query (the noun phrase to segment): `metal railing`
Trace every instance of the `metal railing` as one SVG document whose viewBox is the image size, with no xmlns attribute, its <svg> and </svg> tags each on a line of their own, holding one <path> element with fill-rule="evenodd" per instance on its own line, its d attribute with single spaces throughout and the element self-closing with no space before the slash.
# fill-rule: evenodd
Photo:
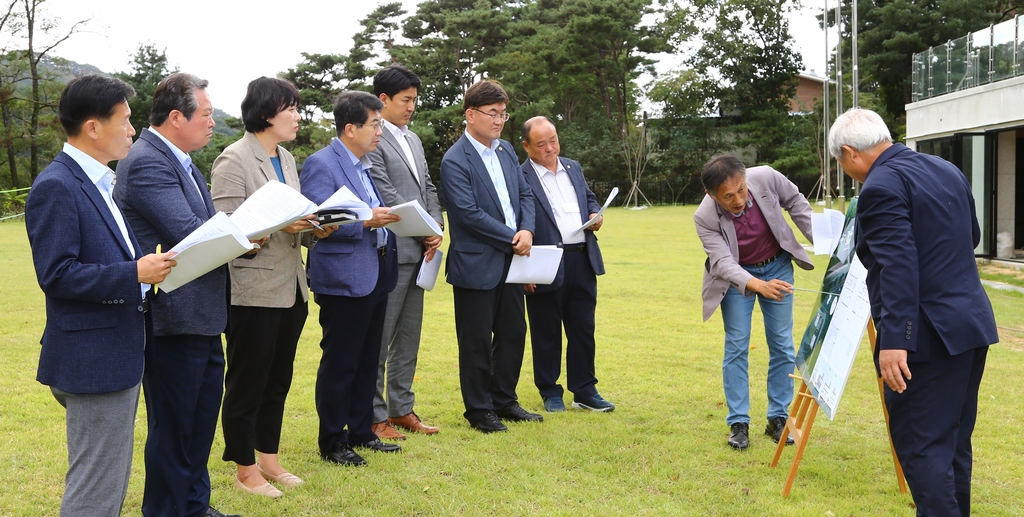
<svg viewBox="0 0 1024 517">
<path fill-rule="evenodd" d="M 1014 18 L 964 36 L 913 55 L 912 67 L 912 98 L 914 102 L 1022 75 L 1021 62 L 1024 58 L 1024 41 L 1020 18 Z"/>
</svg>

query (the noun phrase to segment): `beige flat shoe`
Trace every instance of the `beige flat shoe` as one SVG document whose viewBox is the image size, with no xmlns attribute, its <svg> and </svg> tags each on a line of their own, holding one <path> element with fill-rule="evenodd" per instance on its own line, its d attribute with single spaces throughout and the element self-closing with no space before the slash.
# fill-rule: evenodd
<svg viewBox="0 0 1024 517">
<path fill-rule="evenodd" d="M 300 485 L 304 483 L 302 479 L 288 472 L 285 472 L 279 475 L 273 475 L 266 472 L 257 463 L 257 467 L 265 480 L 285 486 L 291 487 Z"/>
<path fill-rule="evenodd" d="M 284 495 L 282 492 L 270 484 L 266 482 L 254 488 L 248 487 L 236 478 L 234 485 L 235 488 L 251 494 L 266 496 L 273 498 L 277 498 Z"/>
</svg>

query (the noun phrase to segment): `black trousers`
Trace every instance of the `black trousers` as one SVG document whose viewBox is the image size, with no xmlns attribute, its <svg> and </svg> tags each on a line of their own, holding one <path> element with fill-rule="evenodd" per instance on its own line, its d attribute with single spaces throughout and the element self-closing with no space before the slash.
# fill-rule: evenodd
<svg viewBox="0 0 1024 517">
<path fill-rule="evenodd" d="M 316 406 L 320 421 L 318 445 L 323 453 L 339 443 L 357 444 L 373 441 L 376 437 L 372 430 L 373 418 L 373 402 L 388 293 L 383 287 L 385 258 L 380 257 L 378 283 L 369 295 L 360 298 L 315 294 L 314 299 L 320 307 L 319 319 L 323 334 L 320 345 L 323 351 L 316 379 Z"/>
<path fill-rule="evenodd" d="M 464 415 L 470 421 L 489 411 L 503 409 L 517 402 L 516 391 L 524 355 L 526 327 L 524 312 L 523 290 L 521 284 L 507 284 L 502 282 L 490 290 L 479 290 L 453 287 L 456 330 L 459 350 L 460 384 L 466 411 Z M 509 255 L 505 260 L 502 279 L 506 278 L 511 260 Z"/>
<path fill-rule="evenodd" d="M 227 368 L 225 376 L 225 393 L 222 410 L 222 424 L 225 446 L 223 459 L 242 465 L 255 465 L 254 450 L 270 454 L 278 454 L 285 402 L 292 381 L 294 360 L 298 341 L 308 314 L 308 308 L 297 287 L 295 302 L 290 308 L 255 307 L 231 305 L 227 336 Z"/>
<path fill-rule="evenodd" d="M 906 381 L 907 388 L 901 395 L 885 387 L 885 399 L 890 417 L 890 431 L 895 449 L 903 469 L 920 517 L 969 517 L 972 468 L 972 450 L 971 437 L 976 423 L 979 388 L 983 374 L 988 350 L 988 346 L 951 356 L 936 335 L 934 341 L 927 339 L 929 332 L 922 330 L 917 347 L 931 346 L 929 361 L 908 363 L 913 378 Z"/>
<path fill-rule="evenodd" d="M 526 305 L 529 318 L 535 383 L 542 397 L 563 397 L 563 387 L 557 383 L 561 373 L 562 339 L 562 329 L 564 325 L 566 340 L 566 374 L 569 391 L 578 396 L 591 397 L 597 394 L 595 370 L 595 312 L 597 300 L 597 283 L 595 274 L 586 253 L 566 252 L 563 256 L 563 282 L 557 290 L 526 295 Z"/>
</svg>

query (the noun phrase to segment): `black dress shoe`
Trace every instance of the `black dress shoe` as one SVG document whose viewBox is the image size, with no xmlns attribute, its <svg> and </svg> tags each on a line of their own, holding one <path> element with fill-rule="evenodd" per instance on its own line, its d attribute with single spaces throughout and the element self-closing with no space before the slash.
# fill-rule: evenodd
<svg viewBox="0 0 1024 517">
<path fill-rule="evenodd" d="M 208 508 L 204 515 L 206 517 L 242 517 L 237 514 L 224 514 L 212 507 L 208 507 Z"/>
<path fill-rule="evenodd" d="M 339 443 L 334 445 L 331 449 L 325 452 L 321 452 L 321 458 L 325 461 L 336 463 L 343 465 L 356 466 L 361 466 L 366 464 L 366 460 L 354 452 L 348 444 Z"/>
<path fill-rule="evenodd" d="M 373 439 L 375 440 L 363 443 L 353 444 L 353 447 L 358 448 L 366 448 L 381 452 L 397 452 L 401 450 L 401 446 L 397 444 L 383 442 L 378 438 Z"/>
<path fill-rule="evenodd" d="M 473 418 L 468 418 L 470 422 L 471 427 L 484 433 L 503 432 L 508 431 L 508 429 L 500 420 L 494 412 L 487 411 L 487 412 Z"/>
<path fill-rule="evenodd" d="M 495 414 L 502 419 L 514 422 L 524 422 L 528 421 L 543 422 L 543 415 L 531 413 L 522 408 L 518 403 L 513 403 L 511 406 L 495 411 Z"/>
<path fill-rule="evenodd" d="M 787 419 L 784 417 L 775 417 L 768 420 L 768 423 L 765 430 L 765 434 L 771 437 L 775 443 L 779 442 L 782 433 L 785 429 Z M 793 445 L 795 442 L 791 436 L 787 435 L 786 445 Z"/>
<path fill-rule="evenodd" d="M 749 440 L 748 436 L 749 428 L 749 423 L 735 423 L 731 425 L 731 434 L 728 440 L 728 445 L 735 449 L 741 450 L 746 449 L 749 445 Z"/>
</svg>

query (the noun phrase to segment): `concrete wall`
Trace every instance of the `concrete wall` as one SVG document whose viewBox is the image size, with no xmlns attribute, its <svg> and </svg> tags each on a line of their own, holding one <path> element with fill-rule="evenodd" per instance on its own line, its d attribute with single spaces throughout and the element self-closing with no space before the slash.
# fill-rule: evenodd
<svg viewBox="0 0 1024 517">
<path fill-rule="evenodd" d="M 906 133 L 908 143 L 964 132 L 980 131 L 1024 125 L 1024 76 L 1021 76 L 928 99 L 906 105 L 907 114 Z"/>
</svg>

